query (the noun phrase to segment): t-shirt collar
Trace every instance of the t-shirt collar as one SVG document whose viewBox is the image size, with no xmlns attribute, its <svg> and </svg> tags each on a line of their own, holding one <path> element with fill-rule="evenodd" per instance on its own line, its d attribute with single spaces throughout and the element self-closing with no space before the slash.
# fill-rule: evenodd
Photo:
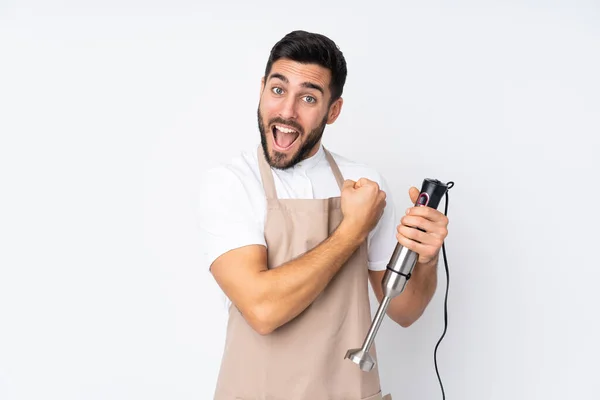
<svg viewBox="0 0 600 400">
<path fill-rule="evenodd" d="M 301 161 L 292 168 L 292 170 L 297 171 L 306 171 L 314 167 L 320 163 L 325 157 L 325 153 L 322 144 L 319 144 L 319 147 L 316 153 L 312 156 L 308 158 Z"/>
</svg>

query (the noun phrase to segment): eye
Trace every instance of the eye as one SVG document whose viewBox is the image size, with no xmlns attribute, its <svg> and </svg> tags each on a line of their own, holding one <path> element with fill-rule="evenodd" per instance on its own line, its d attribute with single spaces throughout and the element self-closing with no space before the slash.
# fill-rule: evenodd
<svg viewBox="0 0 600 400">
<path fill-rule="evenodd" d="M 304 98 L 306 102 L 311 104 L 316 103 L 316 99 L 314 97 L 310 96 L 305 96 Z"/>
<path fill-rule="evenodd" d="M 274 93 L 278 95 L 284 94 L 283 93 L 283 89 L 282 89 L 279 87 L 276 87 L 272 88 L 273 93 Z"/>
</svg>

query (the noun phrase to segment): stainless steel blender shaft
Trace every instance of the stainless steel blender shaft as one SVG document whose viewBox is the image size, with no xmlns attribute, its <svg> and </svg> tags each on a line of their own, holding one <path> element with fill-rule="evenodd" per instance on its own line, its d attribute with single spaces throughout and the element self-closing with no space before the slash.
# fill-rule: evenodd
<svg viewBox="0 0 600 400">
<path fill-rule="evenodd" d="M 360 349 L 352 349 L 348 350 L 345 358 L 348 358 L 359 366 L 362 371 L 369 371 L 374 367 L 376 363 L 369 353 L 368 353 L 373 342 L 380 325 L 384 318 L 391 298 L 389 297 L 384 297 L 378 309 L 375 317 L 362 346 Z"/>
<path fill-rule="evenodd" d="M 380 325 L 384 318 L 391 299 L 390 297 L 384 297 L 378 309 L 372 324 L 366 337 L 362 347 L 365 351 L 369 351 Z"/>
<path fill-rule="evenodd" d="M 382 288 L 384 296 L 375 316 L 361 348 L 348 350 L 345 357 L 357 364 L 364 371 L 369 371 L 374 367 L 376 363 L 372 356 L 368 353 L 370 349 L 381 324 L 386 314 L 389 305 L 392 299 L 402 293 L 404 289 L 419 255 L 399 244 L 397 244 L 389 263 L 382 282 Z"/>
</svg>

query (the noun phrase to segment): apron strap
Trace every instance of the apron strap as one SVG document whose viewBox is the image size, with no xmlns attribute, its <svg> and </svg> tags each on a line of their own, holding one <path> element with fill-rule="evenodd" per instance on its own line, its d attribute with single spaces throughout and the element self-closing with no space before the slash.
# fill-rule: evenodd
<svg viewBox="0 0 600 400">
<path fill-rule="evenodd" d="M 325 153 L 325 155 L 329 163 L 331 168 L 339 187 L 341 193 L 343 186 L 344 179 L 342 174 L 338 166 L 333 157 L 325 147 L 323 145 L 323 149 Z"/>
<path fill-rule="evenodd" d="M 270 166 L 266 160 L 264 153 L 260 144 L 257 149 L 257 152 L 259 168 L 263 184 L 263 186 L 267 199 L 277 199 L 277 195 L 272 172 Z"/>
</svg>

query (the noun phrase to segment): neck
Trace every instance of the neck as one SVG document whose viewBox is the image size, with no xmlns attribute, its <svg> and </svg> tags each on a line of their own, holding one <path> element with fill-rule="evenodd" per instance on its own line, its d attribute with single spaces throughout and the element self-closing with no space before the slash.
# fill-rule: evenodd
<svg viewBox="0 0 600 400">
<path fill-rule="evenodd" d="M 319 140 L 307 155 L 305 159 L 312 157 L 317 153 L 321 145 L 321 140 Z"/>
</svg>

